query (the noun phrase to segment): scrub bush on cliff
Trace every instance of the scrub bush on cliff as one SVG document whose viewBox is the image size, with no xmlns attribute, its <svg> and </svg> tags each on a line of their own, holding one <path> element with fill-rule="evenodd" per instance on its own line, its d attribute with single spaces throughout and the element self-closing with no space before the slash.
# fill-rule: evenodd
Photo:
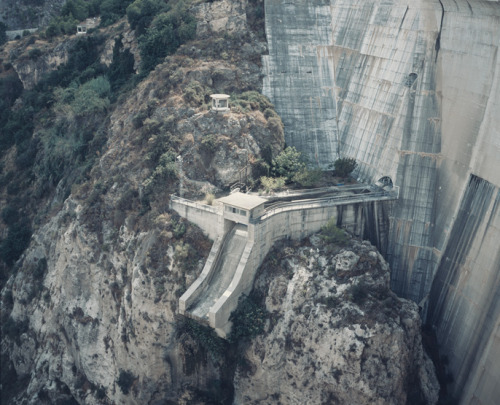
<svg viewBox="0 0 500 405">
<path fill-rule="evenodd" d="M 169 11 L 158 15 L 151 23 L 150 27 L 138 39 L 142 62 L 142 74 L 146 74 L 149 72 L 168 55 L 173 54 L 178 48 L 182 44 L 195 37 L 196 29 L 196 20 L 190 13 L 184 1 L 180 1 Z"/>
<path fill-rule="evenodd" d="M 282 177 L 286 178 L 287 183 L 290 183 L 295 175 L 302 170 L 306 169 L 306 164 L 303 159 L 301 152 L 297 151 L 295 147 L 291 146 L 293 147 L 288 147 L 272 160 L 272 173 L 274 177 Z"/>
<path fill-rule="evenodd" d="M 351 158 L 338 158 L 333 164 L 333 166 L 335 170 L 335 175 L 344 178 L 348 177 L 355 169 L 357 167 L 357 163 L 355 159 Z"/>
</svg>

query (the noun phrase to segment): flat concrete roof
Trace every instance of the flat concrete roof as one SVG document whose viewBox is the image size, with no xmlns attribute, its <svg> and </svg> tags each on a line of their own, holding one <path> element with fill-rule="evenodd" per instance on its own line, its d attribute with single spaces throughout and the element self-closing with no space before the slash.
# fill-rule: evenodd
<svg viewBox="0 0 500 405">
<path fill-rule="evenodd" d="M 247 210 L 251 210 L 267 202 L 267 200 L 263 198 L 254 195 L 246 194 L 240 192 L 236 192 L 229 195 L 225 197 L 218 199 L 222 203 Z"/>
<path fill-rule="evenodd" d="M 222 94 L 214 94 L 210 95 L 211 98 L 220 99 L 226 99 L 230 98 L 230 95 Z"/>
</svg>

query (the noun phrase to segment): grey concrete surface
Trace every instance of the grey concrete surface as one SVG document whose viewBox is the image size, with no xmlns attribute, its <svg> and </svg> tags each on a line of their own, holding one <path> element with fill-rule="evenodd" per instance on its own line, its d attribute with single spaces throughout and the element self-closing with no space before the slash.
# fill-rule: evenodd
<svg viewBox="0 0 500 405">
<path fill-rule="evenodd" d="M 269 41 L 269 55 L 264 57 L 264 90 L 283 118 L 286 142 L 309 155 L 312 161 L 323 164 L 339 155 L 355 158 L 360 163 L 355 175 L 372 183 L 387 174 L 401 188 L 401 195 L 392 212 L 386 257 L 392 267 L 391 286 L 397 293 L 423 304 L 423 317 L 429 312 L 429 320 L 436 329 L 441 344 L 451 355 L 449 370 L 456 378 L 451 391 L 465 403 L 488 404 L 500 397 L 500 384 L 494 384 L 500 374 L 499 296 L 495 281 L 500 271 L 500 245 L 498 241 L 498 213 L 495 194 L 500 182 L 500 6 L 497 1 L 469 0 L 389 0 L 368 2 L 363 0 L 317 0 L 302 2 L 266 1 L 266 31 Z M 297 102 L 306 98 L 322 108 L 304 108 Z M 464 253 L 452 268 L 448 265 L 457 249 Z M 464 215 L 477 219 L 473 221 L 464 220 Z M 478 194 L 472 201 L 471 190 Z M 317 156 L 317 149 L 326 152 Z"/>
</svg>

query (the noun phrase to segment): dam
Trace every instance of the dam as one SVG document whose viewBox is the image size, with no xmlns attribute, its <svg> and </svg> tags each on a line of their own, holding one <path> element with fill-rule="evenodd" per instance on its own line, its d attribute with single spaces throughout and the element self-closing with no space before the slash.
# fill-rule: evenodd
<svg viewBox="0 0 500 405">
<path fill-rule="evenodd" d="M 230 315 L 236 308 L 241 294 L 248 294 L 252 287 L 256 271 L 275 242 L 281 238 L 301 239 L 320 230 L 329 219 L 334 218 L 338 226 L 343 228 L 358 236 L 369 239 L 383 251 L 387 245 L 387 235 L 390 211 L 394 200 L 398 198 L 398 187 L 386 190 L 376 186 L 356 185 L 355 186 L 335 187 L 315 191 L 321 196 L 312 198 L 312 191 L 268 199 L 259 196 L 237 192 L 216 200 L 217 207 L 204 205 L 171 195 L 170 208 L 197 225 L 208 234 L 210 233 L 214 243 L 200 276 L 179 299 L 179 313 L 194 319 L 215 329 L 219 336 L 226 338 L 231 328 Z"/>
<path fill-rule="evenodd" d="M 390 0 L 367 2 L 363 0 L 312 0 L 307 2 L 265 1 L 266 33 L 269 51 L 263 58 L 264 92 L 274 104 L 284 123 L 286 144 L 296 147 L 320 167 L 339 156 L 355 158 L 359 165 L 355 173 L 359 180 L 371 183 L 387 173 L 400 187 L 400 195 L 393 208 L 385 256 L 391 267 L 391 287 L 395 292 L 420 304 L 424 320 L 435 330 L 443 354 L 448 360 L 447 370 L 454 380 L 450 387 L 452 395 L 463 403 L 493 404 L 500 395 L 500 259 L 500 216 L 498 207 L 500 189 L 500 2 L 480 0 Z"/>
</svg>

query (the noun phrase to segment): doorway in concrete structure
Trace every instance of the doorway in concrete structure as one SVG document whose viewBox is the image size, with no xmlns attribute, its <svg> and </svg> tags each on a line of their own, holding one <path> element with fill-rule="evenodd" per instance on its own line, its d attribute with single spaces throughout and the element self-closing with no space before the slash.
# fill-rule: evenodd
<svg viewBox="0 0 500 405">
<path fill-rule="evenodd" d="M 383 176 L 375 183 L 376 185 L 385 189 L 392 189 L 393 187 L 393 182 L 390 176 Z"/>
</svg>

